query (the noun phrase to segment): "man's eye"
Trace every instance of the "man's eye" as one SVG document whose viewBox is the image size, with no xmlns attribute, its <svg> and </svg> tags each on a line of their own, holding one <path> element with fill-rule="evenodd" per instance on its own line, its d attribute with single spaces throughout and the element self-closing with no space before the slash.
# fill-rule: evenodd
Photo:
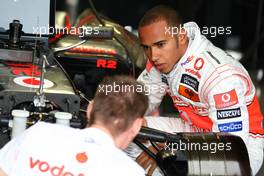
<svg viewBox="0 0 264 176">
<path fill-rule="evenodd" d="M 166 44 L 163 42 L 161 43 L 157 43 L 157 47 L 160 48 L 161 48 Z"/>
<path fill-rule="evenodd" d="M 144 50 L 148 50 L 150 48 L 147 46 L 143 45 L 142 47 Z"/>
</svg>

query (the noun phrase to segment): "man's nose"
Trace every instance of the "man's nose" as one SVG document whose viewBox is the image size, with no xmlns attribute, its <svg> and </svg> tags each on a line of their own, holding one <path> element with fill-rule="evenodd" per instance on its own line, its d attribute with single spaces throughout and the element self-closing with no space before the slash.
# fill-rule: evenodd
<svg viewBox="0 0 264 176">
<path fill-rule="evenodd" d="M 157 49 L 156 49 L 153 47 L 152 46 L 150 53 L 150 57 L 153 62 L 157 61 L 158 59 L 158 54 Z"/>
</svg>

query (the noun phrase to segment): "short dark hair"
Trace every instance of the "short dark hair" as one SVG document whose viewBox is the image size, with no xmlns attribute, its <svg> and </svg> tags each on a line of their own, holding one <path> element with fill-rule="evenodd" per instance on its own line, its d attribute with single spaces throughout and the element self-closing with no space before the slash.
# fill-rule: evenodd
<svg viewBox="0 0 264 176">
<path fill-rule="evenodd" d="M 111 132 L 113 136 L 119 135 L 123 131 L 127 130 L 138 117 L 143 117 L 148 107 L 148 98 L 144 89 L 144 85 L 136 81 L 133 77 L 127 76 L 114 76 L 112 77 L 105 77 L 102 82 L 98 86 L 94 100 L 93 108 L 90 115 L 90 119 L 89 126 L 98 123 L 103 124 Z M 109 86 L 113 88 L 109 91 Z M 115 90 L 113 89 L 119 87 L 120 88 Z"/>
<path fill-rule="evenodd" d="M 165 20 L 167 23 L 167 25 L 176 27 L 180 26 L 181 23 L 182 25 L 182 19 L 178 13 L 177 14 L 176 10 L 168 6 L 164 5 L 160 5 L 156 6 L 147 11 L 141 19 L 139 23 L 138 27 L 142 27 L 153 23 L 161 20 Z"/>
</svg>

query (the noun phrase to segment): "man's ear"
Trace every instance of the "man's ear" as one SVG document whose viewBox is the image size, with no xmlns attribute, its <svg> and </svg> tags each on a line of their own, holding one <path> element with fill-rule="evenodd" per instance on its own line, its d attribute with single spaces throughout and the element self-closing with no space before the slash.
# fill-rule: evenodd
<svg viewBox="0 0 264 176">
<path fill-rule="evenodd" d="M 184 28 L 180 28 L 180 31 L 178 35 L 178 41 L 180 45 L 182 45 L 186 44 L 186 43 L 188 40 L 187 33 L 185 29 Z"/>
<path fill-rule="evenodd" d="M 132 126 L 132 132 L 134 137 L 137 135 L 141 128 L 143 123 L 144 118 L 140 117 L 138 118 L 134 121 L 134 122 Z"/>
<path fill-rule="evenodd" d="M 90 101 L 87 107 L 86 115 L 88 119 L 89 122 L 91 112 L 93 108 L 93 105 L 94 101 L 92 101 L 94 100 Z"/>
</svg>

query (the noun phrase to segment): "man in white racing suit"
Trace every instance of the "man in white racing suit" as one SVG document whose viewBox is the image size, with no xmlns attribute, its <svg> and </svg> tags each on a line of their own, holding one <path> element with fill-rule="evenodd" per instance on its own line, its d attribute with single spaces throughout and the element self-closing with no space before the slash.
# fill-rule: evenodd
<svg viewBox="0 0 264 176">
<path fill-rule="evenodd" d="M 256 174 L 263 162 L 263 136 L 264 132 L 262 123 L 263 119 L 258 100 L 256 96 L 255 88 L 248 73 L 240 63 L 232 58 L 228 53 L 216 47 L 200 33 L 199 27 L 193 22 L 186 23 L 182 27 L 180 19 L 174 10 L 165 6 L 157 6 L 147 12 L 141 20 L 139 24 L 139 35 L 142 46 L 148 59 L 146 68 L 137 79 L 144 83 L 149 89 L 149 114 L 157 109 L 166 93 L 170 95 L 185 124 L 178 124 L 180 119 L 175 119 L 163 117 L 146 117 L 148 126 L 171 132 L 185 131 L 200 132 L 225 132 L 240 136 L 246 144 L 249 155 L 252 173 Z"/>
<path fill-rule="evenodd" d="M 138 83 L 135 79 L 125 76 L 116 76 L 112 78 L 105 78 L 99 86 L 92 104 L 88 106 L 89 124 L 89 128 L 83 129 L 76 129 L 66 126 L 42 122 L 39 122 L 28 129 L 20 135 L 13 139 L 0 150 L 0 176 L 87 176 L 122 176 L 126 175 L 133 176 L 144 176 L 145 172 L 139 165 L 125 154 L 121 149 L 126 148 L 136 135 L 140 129 L 143 121 L 143 117 L 146 111 L 148 104 L 148 97 L 142 92 L 137 92 L 109 91 L 109 86 L 139 86 L 143 87 L 143 85 Z"/>
</svg>

